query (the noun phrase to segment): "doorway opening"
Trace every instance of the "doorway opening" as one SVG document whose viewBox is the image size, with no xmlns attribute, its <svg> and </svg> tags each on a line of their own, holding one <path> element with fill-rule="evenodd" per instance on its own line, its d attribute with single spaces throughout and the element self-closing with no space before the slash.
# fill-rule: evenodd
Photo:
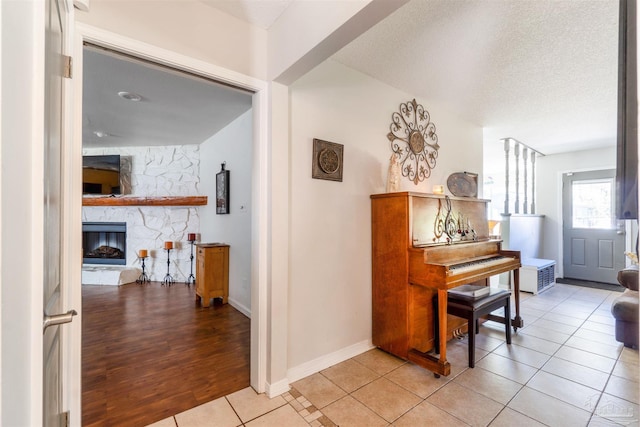
<svg viewBox="0 0 640 427">
<path fill-rule="evenodd" d="M 104 141 L 100 142 L 97 141 L 96 138 L 104 138 L 104 135 L 110 136 L 117 137 L 111 139 L 118 139 L 115 146 L 109 147 L 109 150 L 128 150 L 129 152 L 132 150 L 131 146 L 122 142 L 126 139 L 124 134 L 127 129 L 122 129 L 122 131 L 115 132 L 111 132 L 107 131 L 101 132 L 103 136 L 97 135 L 95 131 L 90 132 L 95 136 L 86 139 L 91 143 L 87 145 L 93 145 L 92 149 L 96 149 L 97 145 L 104 144 Z M 242 92 L 244 96 L 248 97 L 250 106 L 251 108 L 251 102 L 252 95 L 248 91 L 235 88 L 232 88 L 227 85 L 222 85 L 216 82 L 213 82 L 209 79 L 205 79 L 211 84 L 215 84 L 218 86 L 224 86 L 227 90 L 235 93 Z M 212 234 L 206 235 L 204 229 L 208 228 L 203 222 L 203 221 L 201 217 L 200 225 L 202 226 L 200 230 L 198 230 L 198 234 L 201 234 L 200 239 L 215 239 L 215 236 L 211 235 Z M 133 171 L 134 177 L 132 180 L 132 195 L 136 195 L 136 185 L 141 179 L 136 178 L 135 175 L 136 159 L 134 155 L 133 160 Z M 249 248 L 250 252 L 250 256 L 254 256 L 252 247 L 256 246 L 252 242 L 253 236 L 257 233 L 251 232 L 249 235 L 249 241 L 244 244 L 243 247 Z M 141 62 L 157 71 L 158 68 L 162 69 L 165 65 L 154 63 L 150 63 L 144 59 L 139 61 Z M 178 74 L 182 76 L 183 72 L 174 68 L 168 68 L 166 71 L 174 77 Z M 87 123 L 91 123 L 95 124 L 97 120 L 83 120 L 83 134 L 86 134 L 87 128 Z M 229 105 L 230 103 L 229 98 L 223 98 L 221 102 L 227 102 L 224 107 L 224 111 L 230 111 Z M 254 194 L 258 190 L 251 189 L 248 195 L 244 196 L 249 199 L 254 199 L 256 198 Z M 252 265 L 255 261 L 252 259 L 247 263 L 250 265 L 245 265 L 244 268 L 247 271 L 253 271 Z M 129 55 L 125 55 L 126 61 L 130 63 L 133 62 L 140 60 L 138 59 Z M 193 80 L 199 79 L 202 80 L 202 76 L 192 75 L 187 75 L 187 78 Z M 85 64 L 84 71 L 84 76 L 89 77 L 91 72 Z M 121 53 L 110 50 L 108 52 L 108 56 L 116 56 Z M 178 286 L 174 286 L 174 289 L 162 289 L 167 291 L 167 295 L 170 292 L 176 293 L 178 290 L 173 290 Z M 254 156 L 250 153 L 244 153 L 245 162 L 246 164 L 246 158 L 251 158 Z M 247 300 L 251 301 L 251 295 L 253 287 L 248 288 L 249 294 Z M 181 141 L 188 141 L 187 135 L 183 132 Z M 164 82 L 163 84 L 165 89 L 170 90 L 171 86 Z M 162 138 L 158 137 L 155 143 L 157 147 L 161 145 L 158 141 Z M 144 136 L 137 135 L 137 138 L 143 141 L 145 141 Z M 102 49 L 91 44 L 90 49 Z M 86 96 L 83 100 L 83 111 L 87 101 L 86 102 Z M 165 138 L 168 131 L 164 131 L 162 137 Z M 251 174 L 260 173 L 260 171 L 250 171 Z M 216 218 L 215 215 L 207 215 L 207 217 L 212 218 Z M 209 196 L 209 200 L 213 200 L 216 198 Z M 124 285 L 127 286 L 137 286 L 135 283 L 130 285 Z M 210 223 L 208 229 L 214 228 Z M 158 359 L 162 359 L 162 355 L 158 355 Z M 247 366 L 247 377 L 249 373 L 249 368 Z M 84 143 L 86 137 L 86 135 L 82 138 Z M 159 148 L 152 148 L 151 150 L 159 150 Z M 141 228 L 137 227 L 138 233 L 140 233 L 140 229 Z M 229 350 L 233 351 L 237 351 L 237 348 Z M 252 320 L 251 325 L 252 329 L 254 324 Z M 91 316 L 86 316 L 83 318 L 87 319 Z M 161 364 L 159 364 L 159 369 L 162 369 Z M 253 282 L 254 278 L 250 278 L 251 282 Z M 135 372 L 131 372 L 132 375 L 135 375 Z M 205 214 L 200 216 L 205 218 Z M 235 245 L 235 247 L 239 247 L 241 245 Z M 218 309 L 220 307 L 214 307 L 214 309 Z M 85 341 L 85 337 L 83 335 L 83 341 Z M 121 208 L 115 209 L 112 208 L 112 210 L 117 210 Z M 132 228 L 132 232 L 129 234 L 134 234 Z M 141 405 L 144 405 L 144 402 L 141 402 Z M 206 168 L 202 167 L 201 166 L 201 170 Z M 132 76 L 128 75 L 127 77 L 129 78 Z M 156 169 L 155 173 L 159 173 Z M 242 199 L 238 197 L 238 200 L 242 200 Z M 250 311 L 250 307 L 246 309 Z M 209 121 L 214 121 L 213 118 Z M 192 121 L 192 128 L 194 126 Z M 148 139 L 146 143 L 149 144 Z M 144 142 L 139 144 L 146 144 Z M 248 217 L 247 214 L 243 216 Z M 197 402 L 193 404 L 199 403 L 203 402 Z M 83 92 L 86 94 L 88 91 Z M 141 118 L 138 122 L 142 121 Z M 195 114 L 191 115 L 195 117 Z M 83 143 L 83 149 L 85 148 Z M 250 182 L 254 180 L 248 180 Z M 134 251 L 133 247 L 131 251 Z M 175 318 L 178 316 L 172 316 Z M 85 329 L 83 326 L 83 332 Z M 225 375 L 222 372 L 221 375 Z M 252 146 L 251 142 L 249 145 Z M 217 102 L 221 100 L 216 100 Z M 192 119 L 194 117 L 189 117 Z M 125 218 L 127 215 L 125 213 Z M 196 299 L 194 297 L 192 300 Z M 212 207 L 215 209 L 215 206 Z M 85 216 L 83 213 L 83 217 Z M 85 305 L 83 302 L 83 306 Z"/>
</svg>

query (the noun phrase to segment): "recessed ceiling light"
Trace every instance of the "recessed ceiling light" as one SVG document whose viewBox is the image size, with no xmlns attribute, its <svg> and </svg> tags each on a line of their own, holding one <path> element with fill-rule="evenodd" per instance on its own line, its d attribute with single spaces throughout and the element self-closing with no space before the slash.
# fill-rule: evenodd
<svg viewBox="0 0 640 427">
<path fill-rule="evenodd" d="M 118 92 L 118 96 L 122 98 L 127 100 L 136 102 L 142 100 L 142 96 L 138 94 L 130 92 L 122 91 L 123 92 Z"/>
</svg>

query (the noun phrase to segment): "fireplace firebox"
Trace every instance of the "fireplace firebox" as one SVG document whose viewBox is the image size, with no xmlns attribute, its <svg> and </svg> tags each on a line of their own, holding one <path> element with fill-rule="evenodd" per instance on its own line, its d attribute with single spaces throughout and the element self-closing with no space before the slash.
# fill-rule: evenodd
<svg viewBox="0 0 640 427">
<path fill-rule="evenodd" d="M 126 223 L 122 222 L 83 222 L 83 264 L 126 265 Z"/>
</svg>

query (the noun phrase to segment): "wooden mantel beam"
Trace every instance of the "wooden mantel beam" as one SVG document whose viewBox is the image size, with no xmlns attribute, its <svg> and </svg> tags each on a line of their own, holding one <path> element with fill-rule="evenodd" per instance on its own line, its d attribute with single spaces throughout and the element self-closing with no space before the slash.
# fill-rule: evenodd
<svg viewBox="0 0 640 427">
<path fill-rule="evenodd" d="M 200 206 L 207 205 L 208 201 L 208 196 L 162 196 L 148 197 L 126 196 L 103 196 L 105 197 L 83 196 L 83 206 Z"/>
</svg>

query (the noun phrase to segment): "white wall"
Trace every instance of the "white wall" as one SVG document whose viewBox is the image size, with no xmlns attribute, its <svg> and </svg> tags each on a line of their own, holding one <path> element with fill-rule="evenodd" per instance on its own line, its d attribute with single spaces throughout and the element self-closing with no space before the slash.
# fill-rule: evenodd
<svg viewBox="0 0 640 427">
<path fill-rule="evenodd" d="M 440 149 L 436 167 L 431 178 L 417 186 L 403 177 L 402 190 L 430 192 L 434 184 L 446 184 L 446 178 L 453 172 L 465 171 L 482 173 L 482 129 L 461 120 L 416 94 L 406 94 L 332 61 L 326 61 L 290 87 L 291 105 L 291 193 L 289 327 L 289 380 L 297 379 L 293 372 L 302 373 L 299 368 L 315 360 L 371 340 L 371 243 L 370 194 L 385 192 L 387 169 L 392 152 L 387 138 L 392 113 L 398 110 L 399 105 L 415 98 L 431 114 L 439 139 Z M 311 179 L 312 143 L 313 137 L 345 145 L 343 182 Z"/>
<path fill-rule="evenodd" d="M 562 240 L 562 173 L 572 171 L 574 172 L 616 168 L 616 149 L 615 144 L 613 147 L 537 157 L 536 179 L 536 195 L 537 213 L 545 215 L 543 238 L 542 258 L 556 260 L 556 269 L 561 272 L 562 258 L 561 246 Z"/>
<path fill-rule="evenodd" d="M 42 318 L 43 314 L 42 296 L 43 176 L 44 30 L 44 2 L 0 2 L 0 58 L 1 66 L 0 93 L 0 161 L 0 227 L 2 238 L 0 249 L 0 337 L 1 341 L 0 370 L 0 426 L 40 425 L 41 421 Z"/>
<path fill-rule="evenodd" d="M 200 152 L 201 167 L 200 171 L 201 193 L 208 196 L 209 204 L 200 208 L 200 241 L 204 243 L 223 242 L 230 245 L 229 273 L 229 302 L 249 317 L 251 304 L 251 229 L 252 125 L 252 112 L 251 109 L 201 145 Z M 216 175 L 221 169 L 221 162 L 226 162 L 225 168 L 230 171 L 230 214 L 216 214 Z"/>
<path fill-rule="evenodd" d="M 77 11 L 76 17 L 78 21 L 147 43 L 170 50 L 251 76 L 266 79 L 267 59 L 267 32 L 209 6 L 203 2 L 187 1 L 129 1 L 91 0 L 88 12 Z"/>
<path fill-rule="evenodd" d="M 501 238 L 503 239 L 502 248 L 520 251 L 521 259 L 532 258 L 541 258 L 542 248 L 544 220 L 544 215 L 520 214 L 510 214 L 502 217 L 501 224 Z"/>
</svg>

